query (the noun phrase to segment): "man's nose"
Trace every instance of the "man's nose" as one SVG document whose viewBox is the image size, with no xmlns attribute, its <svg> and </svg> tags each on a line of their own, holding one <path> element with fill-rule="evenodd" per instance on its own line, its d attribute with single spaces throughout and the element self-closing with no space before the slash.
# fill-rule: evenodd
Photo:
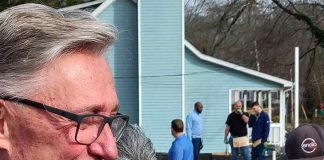
<svg viewBox="0 0 324 160">
<path fill-rule="evenodd" d="M 100 135 L 96 141 L 89 145 L 88 150 L 89 154 L 90 154 L 96 157 L 107 160 L 112 160 L 117 159 L 118 154 L 116 142 L 114 137 L 109 126 L 106 124 L 103 130 Z"/>
</svg>

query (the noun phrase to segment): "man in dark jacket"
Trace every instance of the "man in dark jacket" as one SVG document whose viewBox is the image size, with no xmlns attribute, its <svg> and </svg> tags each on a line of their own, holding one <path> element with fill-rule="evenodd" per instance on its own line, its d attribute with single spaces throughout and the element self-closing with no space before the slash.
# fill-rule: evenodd
<svg viewBox="0 0 324 160">
<path fill-rule="evenodd" d="M 252 127 L 252 160 L 264 160 L 265 158 L 264 152 L 265 148 L 265 144 L 266 144 L 270 129 L 270 125 L 269 116 L 263 111 L 258 102 L 253 102 L 252 104 L 253 114 L 251 114 L 248 124 L 249 124 L 249 127 Z"/>
</svg>

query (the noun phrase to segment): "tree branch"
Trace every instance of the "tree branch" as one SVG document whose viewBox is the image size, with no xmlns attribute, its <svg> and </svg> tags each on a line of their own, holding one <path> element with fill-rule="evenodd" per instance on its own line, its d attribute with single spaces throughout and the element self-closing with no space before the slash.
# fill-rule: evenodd
<svg viewBox="0 0 324 160">
<path fill-rule="evenodd" d="M 314 48 L 313 53 L 310 58 L 310 63 L 308 69 L 306 73 L 307 73 L 306 75 L 306 79 L 305 77 L 307 83 L 308 81 L 309 83 L 310 74 L 312 73 L 312 69 L 314 65 L 315 59 L 315 55 L 316 51 Z"/>
<path fill-rule="evenodd" d="M 314 47 L 308 50 L 302 54 L 299 58 L 299 60 L 303 59 L 307 54 L 313 51 L 314 53 L 316 49 L 319 45 L 319 43 L 317 43 Z M 291 63 L 285 66 L 289 66 L 294 65 L 294 62 Z"/>
<path fill-rule="evenodd" d="M 237 13 L 234 17 L 234 18 L 227 29 L 224 36 L 217 42 L 214 42 L 213 44 L 212 53 L 214 53 L 216 49 L 216 47 L 217 47 L 226 39 L 228 34 L 233 26 L 242 14 L 246 8 L 247 6 L 248 5 L 244 5 L 241 9 L 241 10 L 237 12 Z"/>
<path fill-rule="evenodd" d="M 277 6 L 287 13 L 294 16 L 297 20 L 301 20 L 305 22 L 309 27 L 309 31 L 310 30 L 312 34 L 314 34 L 316 38 L 318 43 L 319 43 L 321 47 L 324 47 L 324 30 L 323 30 L 318 27 L 314 25 L 314 23 L 308 16 L 297 10 L 291 1 L 289 0 L 288 1 L 292 6 L 294 8 L 295 12 L 294 12 L 290 10 L 286 7 L 285 7 L 277 0 L 272 0 Z"/>
<path fill-rule="evenodd" d="M 323 9 L 324 9 L 324 5 L 320 3 L 311 3 L 311 5 L 318 6 L 322 8 Z"/>
<path fill-rule="evenodd" d="M 277 25 L 277 24 L 281 18 L 283 14 L 283 10 L 275 21 L 272 27 L 271 28 L 271 29 L 268 33 L 266 37 L 263 39 L 268 39 L 268 38 L 271 34 Z"/>
</svg>

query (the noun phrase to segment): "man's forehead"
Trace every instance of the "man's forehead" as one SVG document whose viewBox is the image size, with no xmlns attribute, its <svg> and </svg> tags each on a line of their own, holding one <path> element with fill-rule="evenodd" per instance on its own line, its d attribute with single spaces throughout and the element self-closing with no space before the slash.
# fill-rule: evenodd
<svg viewBox="0 0 324 160">
<path fill-rule="evenodd" d="M 72 54 L 74 55 L 69 55 L 61 57 L 58 59 L 46 70 L 49 77 L 48 79 L 50 84 L 51 80 L 62 80 L 70 82 L 78 81 L 78 83 L 85 81 L 93 80 L 97 80 L 96 77 L 106 78 L 110 78 L 110 71 L 108 66 L 105 60 L 102 56 L 93 55 L 89 54 Z M 102 74 L 106 74 L 107 75 L 99 76 Z"/>
<path fill-rule="evenodd" d="M 78 112 L 86 111 L 90 109 L 93 110 L 100 110 L 108 105 L 114 110 L 117 109 L 118 105 L 117 98 L 111 73 L 104 58 L 95 54 L 73 54 L 61 57 L 54 62 L 46 71 L 47 78 L 46 79 L 47 86 L 43 93 L 38 98 L 42 101 L 58 106 L 63 109 L 72 109 Z"/>
<path fill-rule="evenodd" d="M 48 71 L 52 71 L 51 70 L 63 73 L 64 74 L 68 74 L 72 76 L 85 75 L 90 73 L 87 72 L 98 72 L 94 69 L 106 69 L 108 68 L 104 66 L 107 65 L 107 64 L 104 57 L 96 54 L 87 53 L 90 51 L 83 51 L 86 53 L 80 52 L 72 54 L 68 54 L 60 57 L 53 62 L 51 66 L 48 67 Z M 98 68 L 94 68 L 94 66 L 101 66 Z"/>
<path fill-rule="evenodd" d="M 239 106 L 243 104 L 239 101 L 235 103 L 235 106 Z"/>
</svg>

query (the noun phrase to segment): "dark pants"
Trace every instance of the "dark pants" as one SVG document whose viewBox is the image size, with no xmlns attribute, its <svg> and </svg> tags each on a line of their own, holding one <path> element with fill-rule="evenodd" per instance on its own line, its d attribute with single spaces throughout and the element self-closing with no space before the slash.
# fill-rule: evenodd
<svg viewBox="0 0 324 160">
<path fill-rule="evenodd" d="M 200 151 L 200 150 L 202 146 L 201 138 L 192 138 L 192 140 L 194 151 L 194 160 L 199 160 L 200 158 L 199 159 Z"/>
<path fill-rule="evenodd" d="M 265 160 L 264 149 L 264 143 L 259 144 L 258 146 L 254 147 L 252 147 L 252 160 Z"/>
</svg>

